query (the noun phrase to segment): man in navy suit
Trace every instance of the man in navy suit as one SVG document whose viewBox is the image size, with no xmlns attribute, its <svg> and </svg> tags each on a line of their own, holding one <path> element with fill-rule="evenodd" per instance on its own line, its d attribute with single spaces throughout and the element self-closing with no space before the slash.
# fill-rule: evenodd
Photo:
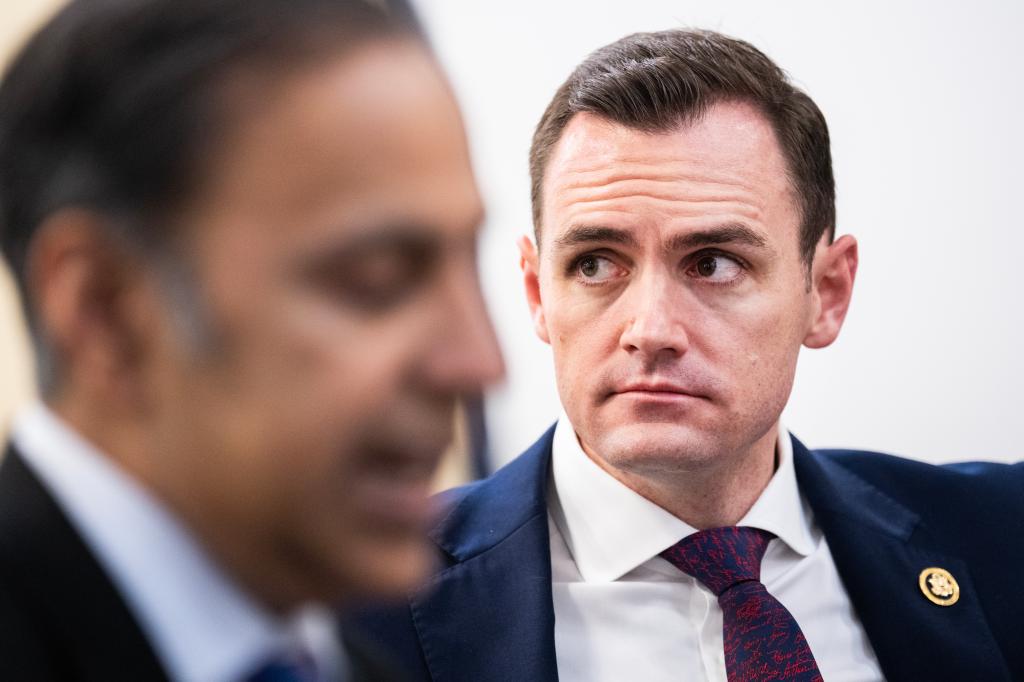
<svg viewBox="0 0 1024 682">
<path fill-rule="evenodd" d="M 530 156 L 536 241 L 520 241 L 526 293 L 537 335 L 553 349 L 563 415 L 537 443 L 493 477 L 447 494 L 445 513 L 433 532 L 442 561 L 430 587 L 397 609 L 370 611 L 362 620 L 424 680 L 681 680 L 685 679 L 976 680 L 1024 679 L 1024 638 L 1018 619 L 1024 605 L 1024 467 L 982 464 L 937 467 L 863 451 L 809 451 L 780 425 L 801 346 L 821 348 L 836 340 L 850 301 L 858 260 L 856 240 L 835 235 L 834 187 L 827 127 L 819 108 L 763 54 L 746 43 L 709 31 L 670 31 L 630 36 L 594 52 L 562 84 L 537 127 Z"/>
</svg>

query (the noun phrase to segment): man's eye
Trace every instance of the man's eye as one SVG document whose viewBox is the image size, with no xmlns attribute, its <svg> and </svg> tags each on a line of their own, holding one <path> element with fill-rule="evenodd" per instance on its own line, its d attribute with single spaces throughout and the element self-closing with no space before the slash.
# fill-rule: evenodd
<svg viewBox="0 0 1024 682">
<path fill-rule="evenodd" d="M 422 280 L 424 275 L 428 270 L 427 264 L 424 260 L 412 258 L 406 254 L 380 253 L 369 255 L 358 263 L 352 264 L 345 276 L 339 281 L 341 293 L 358 306 L 367 310 L 380 310 L 394 306 L 407 296 Z"/>
<path fill-rule="evenodd" d="M 574 269 L 576 274 L 582 279 L 588 282 L 600 282 L 608 280 L 618 276 L 620 268 L 607 258 L 598 255 L 588 254 L 578 259 L 575 264 Z"/>
<path fill-rule="evenodd" d="M 400 305 L 426 286 L 439 266 L 442 255 L 437 244 L 429 240 L 413 239 L 391 239 L 381 243 L 374 243 L 346 248 L 343 253 L 326 256 L 313 264 L 309 269 L 312 280 L 327 294 L 365 313 L 382 313 Z"/>
<path fill-rule="evenodd" d="M 703 254 L 694 261 L 689 273 L 694 277 L 716 283 L 727 283 L 737 279 L 743 274 L 744 268 L 737 260 L 723 254 Z"/>
</svg>

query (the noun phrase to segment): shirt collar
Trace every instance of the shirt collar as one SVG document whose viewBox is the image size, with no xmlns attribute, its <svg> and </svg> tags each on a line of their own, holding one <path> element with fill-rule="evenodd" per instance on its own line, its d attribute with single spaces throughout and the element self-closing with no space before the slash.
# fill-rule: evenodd
<svg viewBox="0 0 1024 682">
<path fill-rule="evenodd" d="M 587 582 L 610 582 L 620 578 L 696 530 L 664 509 L 643 497 L 616 479 L 591 460 L 583 451 L 568 417 L 563 413 L 556 426 L 552 457 L 553 498 L 556 521 L 583 580 Z M 809 513 L 800 496 L 796 480 L 790 436 L 780 423 L 777 447 L 778 467 L 767 487 L 739 524 L 757 527 L 773 533 L 796 552 L 806 557 L 813 550 Z"/>
<path fill-rule="evenodd" d="M 290 618 L 278 618 L 263 608 L 223 573 L 169 509 L 146 489 L 40 403 L 18 414 L 11 437 L 23 457 L 49 490 L 119 590 L 172 679 L 223 682 L 240 679 L 253 672 L 269 656 L 301 646 L 311 649 L 319 664 L 324 656 L 329 667 L 337 664 L 325 647 L 325 632 L 333 630 L 332 619 L 320 608 L 301 609 Z"/>
<path fill-rule="evenodd" d="M 768 484 L 754 504 L 737 525 L 755 527 L 771 532 L 801 556 L 808 556 L 814 551 L 815 543 L 812 531 L 812 517 L 810 508 L 800 493 L 793 460 L 792 436 L 780 422 L 776 444 L 777 468 Z"/>
</svg>

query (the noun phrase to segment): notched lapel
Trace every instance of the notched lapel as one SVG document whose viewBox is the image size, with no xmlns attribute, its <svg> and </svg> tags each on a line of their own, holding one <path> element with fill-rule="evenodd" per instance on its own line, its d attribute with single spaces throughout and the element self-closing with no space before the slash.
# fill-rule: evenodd
<svg viewBox="0 0 1024 682">
<path fill-rule="evenodd" d="M 498 682 L 557 680 L 553 633 L 554 623 L 549 552 L 545 542 L 541 556 L 539 538 L 547 536 L 547 516 L 538 516 L 530 520 L 515 533 L 487 552 L 450 568 L 439 576 L 426 597 L 412 600 L 412 615 L 431 677 L 435 682 L 463 680 Z"/>
<path fill-rule="evenodd" d="M 433 536 L 455 563 L 434 578 L 429 589 L 411 600 L 412 617 L 430 675 L 435 682 L 471 681 L 476 682 L 545 682 L 558 680 L 554 644 L 554 614 L 551 592 L 551 572 L 546 493 L 551 454 L 552 428 L 526 453 L 487 480 L 473 487 L 454 508 Z"/>
<path fill-rule="evenodd" d="M 915 541 L 918 516 L 836 462 L 812 454 L 794 438 L 794 454 L 801 487 L 825 535 L 839 573 L 888 680 L 1011 680 L 1010 674 L 982 610 L 966 561 Z M 932 567 L 944 568 L 952 574 L 960 586 L 960 600 L 946 607 L 929 602 L 918 584 L 922 570 Z"/>
<path fill-rule="evenodd" d="M 825 531 L 837 567 L 887 678 L 895 680 L 1011 680 L 1010 674 L 979 604 L 966 562 L 958 558 L 908 544 L 893 537 L 858 527 L 845 520 L 834 520 Z M 919 574 L 928 567 L 940 567 L 949 571 L 959 583 L 960 597 L 955 604 L 944 606 L 935 605 L 925 597 L 919 586 Z"/>
</svg>

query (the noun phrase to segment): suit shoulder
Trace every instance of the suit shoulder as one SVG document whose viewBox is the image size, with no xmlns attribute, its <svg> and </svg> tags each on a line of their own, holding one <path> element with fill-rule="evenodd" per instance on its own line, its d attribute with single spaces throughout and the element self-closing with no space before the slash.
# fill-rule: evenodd
<svg viewBox="0 0 1024 682">
<path fill-rule="evenodd" d="M 975 461 L 946 464 L 934 464 L 878 452 L 852 450 L 825 449 L 812 451 L 813 456 L 835 463 L 912 508 L 943 506 L 950 510 L 962 513 L 969 509 L 983 516 L 989 515 L 1007 517 L 1017 510 L 1024 514 L 1024 462 L 1006 463 Z"/>
<path fill-rule="evenodd" d="M 845 449 L 818 449 L 811 451 L 814 455 L 837 463 L 859 474 L 866 475 L 912 475 L 969 484 L 972 482 L 983 485 L 987 483 L 1005 482 L 1019 485 L 1024 483 L 1024 461 L 1015 463 L 1005 463 L 986 461 L 969 461 L 941 464 L 935 464 L 919 460 L 880 452 Z"/>
</svg>

